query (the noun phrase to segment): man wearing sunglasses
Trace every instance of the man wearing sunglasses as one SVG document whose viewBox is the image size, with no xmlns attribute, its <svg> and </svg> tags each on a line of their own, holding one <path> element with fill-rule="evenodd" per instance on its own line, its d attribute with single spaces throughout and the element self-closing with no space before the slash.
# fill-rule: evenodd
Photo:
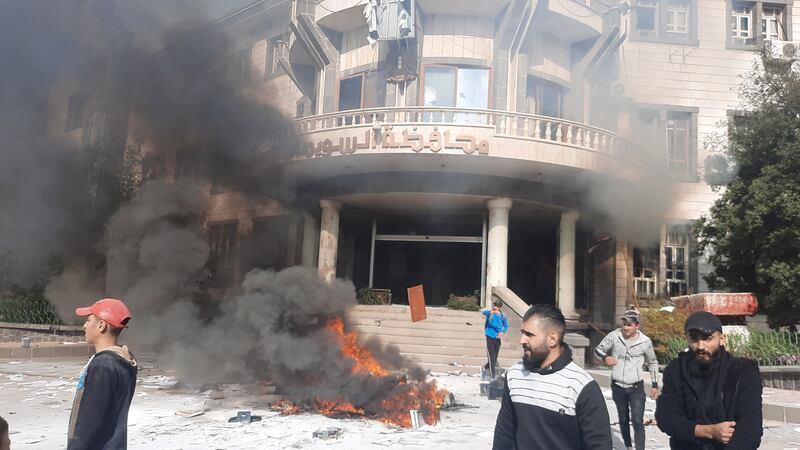
<svg viewBox="0 0 800 450">
<path fill-rule="evenodd" d="M 658 427 L 669 436 L 671 448 L 684 450 L 755 449 L 759 447 L 763 432 L 762 421 L 762 390 L 761 379 L 757 362 L 732 356 L 725 348 L 726 338 L 723 334 L 721 321 L 710 312 L 700 311 L 689 316 L 684 327 L 689 349 L 667 365 L 664 372 L 662 394 L 657 398 L 656 418 Z"/>
</svg>

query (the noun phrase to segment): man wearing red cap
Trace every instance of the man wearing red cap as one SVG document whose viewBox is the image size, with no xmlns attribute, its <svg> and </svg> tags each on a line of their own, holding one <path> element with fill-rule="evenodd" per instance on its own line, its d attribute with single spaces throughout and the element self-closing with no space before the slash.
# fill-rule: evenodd
<svg viewBox="0 0 800 450">
<path fill-rule="evenodd" d="M 122 329 L 127 327 L 131 313 L 122 301 L 114 299 L 102 299 L 88 307 L 76 309 L 76 315 L 87 317 L 84 327 L 86 342 L 95 345 L 95 352 L 81 372 L 70 418 L 68 438 L 68 450 L 89 449 L 123 449 L 127 447 L 127 420 L 128 412 L 135 388 L 138 365 L 126 346 L 118 346 L 118 339 Z"/>
</svg>

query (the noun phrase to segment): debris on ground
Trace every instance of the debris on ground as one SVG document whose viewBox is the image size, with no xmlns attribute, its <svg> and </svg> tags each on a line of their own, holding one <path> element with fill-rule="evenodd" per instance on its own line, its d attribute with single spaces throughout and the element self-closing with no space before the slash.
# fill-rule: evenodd
<svg viewBox="0 0 800 450">
<path fill-rule="evenodd" d="M 252 415 L 252 411 L 239 411 L 236 416 L 229 418 L 228 421 L 230 423 L 234 423 L 236 422 L 244 424 L 248 424 L 252 422 L 262 421 L 262 416 Z"/>
<path fill-rule="evenodd" d="M 333 427 L 327 427 L 329 428 L 314 431 L 312 434 L 312 438 L 325 440 L 332 439 L 337 439 L 342 436 L 343 432 L 343 428 Z"/>
</svg>

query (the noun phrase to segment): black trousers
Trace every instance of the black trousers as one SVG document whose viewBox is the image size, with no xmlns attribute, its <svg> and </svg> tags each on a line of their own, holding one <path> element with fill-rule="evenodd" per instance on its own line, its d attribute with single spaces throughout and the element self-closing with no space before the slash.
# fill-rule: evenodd
<svg viewBox="0 0 800 450">
<path fill-rule="evenodd" d="M 497 367 L 497 360 L 501 344 L 500 339 L 490 337 L 486 336 L 487 347 L 488 353 L 488 362 L 484 367 L 488 370 L 490 370 L 490 374 L 493 379 L 496 375 Z"/>
<path fill-rule="evenodd" d="M 645 450 L 645 432 L 643 418 L 646 398 L 643 381 L 639 381 L 633 387 L 623 388 L 612 382 L 612 398 L 615 403 L 618 413 L 619 423 L 623 440 L 626 447 L 631 447 L 630 422 L 632 422 L 634 430 L 635 450 Z"/>
</svg>

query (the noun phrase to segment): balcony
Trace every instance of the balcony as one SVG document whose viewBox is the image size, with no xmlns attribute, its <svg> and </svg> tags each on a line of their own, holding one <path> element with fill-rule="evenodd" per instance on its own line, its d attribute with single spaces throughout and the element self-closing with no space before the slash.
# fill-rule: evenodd
<svg viewBox="0 0 800 450">
<path fill-rule="evenodd" d="M 293 162 L 322 159 L 338 160 L 350 168 L 359 166 L 356 158 L 369 156 L 369 170 L 416 170 L 416 163 L 425 159 L 424 167 L 435 156 L 446 158 L 450 169 L 463 172 L 526 177 L 530 174 L 546 171 L 565 173 L 598 173 L 629 180 L 639 179 L 643 162 L 641 150 L 632 142 L 613 132 L 566 120 L 532 114 L 480 109 L 425 107 L 387 107 L 345 111 L 308 117 L 293 121 L 290 132 L 302 142 L 301 148 L 290 157 Z M 334 165 L 325 165 L 328 175 Z"/>
</svg>

